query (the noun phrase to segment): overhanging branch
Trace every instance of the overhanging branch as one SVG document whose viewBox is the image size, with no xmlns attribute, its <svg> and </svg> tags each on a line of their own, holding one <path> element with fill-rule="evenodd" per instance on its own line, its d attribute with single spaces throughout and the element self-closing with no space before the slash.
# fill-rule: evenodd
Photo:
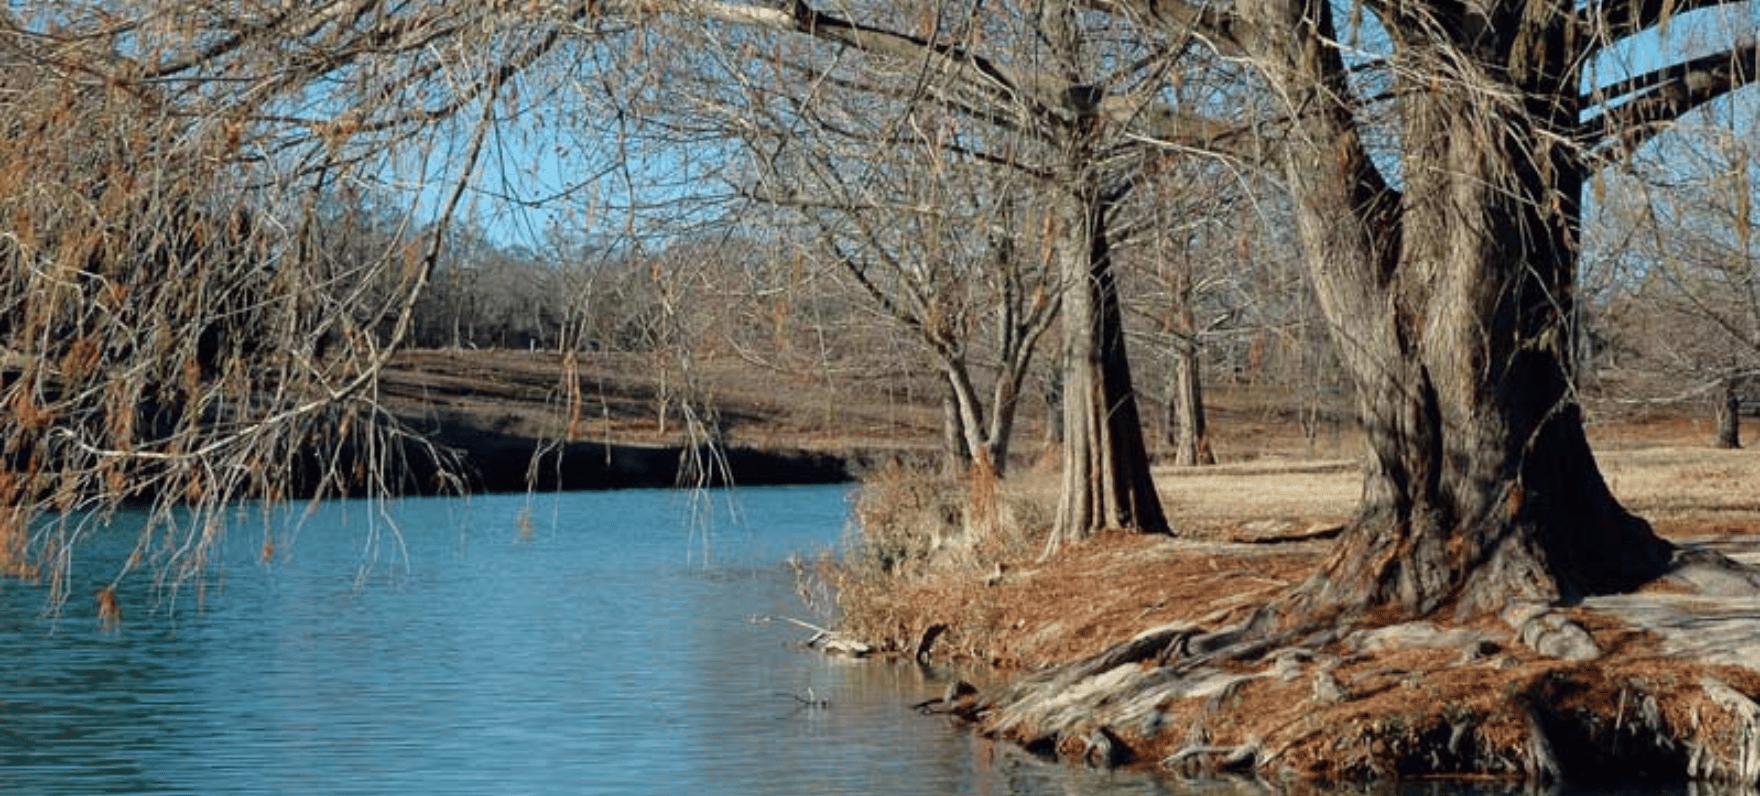
<svg viewBox="0 0 1760 796">
<path fill-rule="evenodd" d="M 1597 0 L 1578 11 L 1576 23 L 1579 29 L 1577 40 L 1585 43 L 1583 56 L 1591 56 L 1638 33 L 1665 23 L 1671 17 L 1703 9 L 1746 2 L 1746 0 Z"/>
<path fill-rule="evenodd" d="M 784 8 L 756 7 L 718 0 L 676 0 L 663 8 L 703 19 L 782 32 L 798 33 L 852 48 L 873 55 L 932 66 L 971 89 L 989 92 L 999 102 L 1021 105 L 1032 115 L 1071 117 L 1060 83 L 1035 72 L 1017 70 L 957 46 L 938 43 L 920 37 L 876 28 L 819 11 L 802 0 L 790 0 Z M 643 8 L 629 9 L 638 14 Z"/>
<path fill-rule="evenodd" d="M 1685 114 L 1754 81 L 1760 69 L 1760 45 L 1752 42 L 1717 53 L 1667 66 L 1595 92 L 1605 109 L 1585 121 L 1580 128 L 1582 138 L 1599 165 L 1624 157 L 1649 141 Z"/>
</svg>

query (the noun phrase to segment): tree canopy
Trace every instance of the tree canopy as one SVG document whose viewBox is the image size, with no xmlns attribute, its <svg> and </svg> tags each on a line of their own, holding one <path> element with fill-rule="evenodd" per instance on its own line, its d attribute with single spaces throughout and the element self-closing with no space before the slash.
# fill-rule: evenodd
<svg viewBox="0 0 1760 796">
<path fill-rule="evenodd" d="M 41 511 L 113 508 L 134 495 L 218 507 L 247 494 L 282 494 L 293 476 L 273 465 L 301 459 L 320 488 L 373 477 L 348 470 L 342 450 L 388 450 L 374 392 L 377 369 L 415 333 L 461 205 L 481 200 L 617 216 L 634 248 L 660 235 L 636 228 L 670 214 L 675 232 L 725 217 L 786 219 L 941 361 L 974 452 L 1005 456 L 1008 410 L 1053 307 L 1060 311 L 1064 498 L 1051 544 L 1111 527 L 1170 530 L 1150 477 L 1119 294 L 1118 254 L 1138 225 L 1180 223 L 1139 209 L 1199 175 L 1245 203 L 1274 186 L 1279 210 L 1241 218 L 1289 220 L 1369 438 L 1363 507 L 1328 566 L 1275 612 L 1285 618 L 1376 611 L 1485 610 L 1629 587 L 1666 569 L 1673 552 L 1609 494 L 1590 457 L 1574 392 L 1578 278 L 1588 186 L 1755 78 L 1754 19 L 1727 0 L 1418 2 L 1080 0 L 1004 4 L 747 2 L 423 3 L 87 3 L 67 1 L 9 10 L 0 22 L 12 148 L 0 160 L 24 188 L 7 194 L 5 355 L 10 549 L 60 550 L 78 530 L 36 531 Z M 410 198 L 410 209 L 375 223 L 401 231 L 344 259 L 322 245 L 335 218 L 321 197 L 392 187 Z M 987 417 L 963 368 L 973 327 L 955 290 L 989 279 L 999 362 Z M 165 511 L 141 550 L 198 567 L 214 516 L 188 523 Z M 1666 33 L 1706 19 L 1691 45 Z M 551 182 L 542 192 L 514 187 L 520 173 Z"/>
</svg>

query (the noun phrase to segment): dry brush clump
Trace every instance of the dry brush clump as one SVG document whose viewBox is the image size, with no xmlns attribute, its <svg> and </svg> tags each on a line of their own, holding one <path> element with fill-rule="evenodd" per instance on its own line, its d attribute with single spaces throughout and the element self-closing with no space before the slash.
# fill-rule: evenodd
<svg viewBox="0 0 1760 796">
<path fill-rule="evenodd" d="M 986 660 L 984 646 L 999 617 L 983 593 L 1017 562 L 1034 555 L 1050 528 L 1055 499 L 1041 477 L 1021 472 L 1005 481 L 978 465 L 958 477 L 893 461 L 864 476 L 856 498 L 851 532 L 842 561 L 833 568 L 842 629 L 883 651 L 920 657 L 953 655 Z"/>
</svg>

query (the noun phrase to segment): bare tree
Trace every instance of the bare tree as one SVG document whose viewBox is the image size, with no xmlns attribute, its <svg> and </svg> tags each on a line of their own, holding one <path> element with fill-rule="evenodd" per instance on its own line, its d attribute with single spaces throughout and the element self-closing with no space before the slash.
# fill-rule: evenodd
<svg viewBox="0 0 1760 796">
<path fill-rule="evenodd" d="M 1463 611 L 1496 610 L 1520 599 L 1557 600 L 1631 587 L 1663 572 L 1673 549 L 1622 508 L 1597 473 L 1572 391 L 1571 331 L 1583 188 L 1588 177 L 1667 130 L 1674 119 L 1752 79 L 1754 47 L 1741 43 L 1612 81 L 1585 70 L 1667 20 L 1675 6 L 1641 4 L 1336 5 L 1318 0 L 1243 0 L 1221 7 L 1158 3 L 1098 3 L 1173 38 L 1192 35 L 1251 65 L 1272 98 L 1262 125 L 1282 131 L 1274 159 L 1291 194 L 1314 285 L 1354 382 L 1370 447 L 1362 506 L 1331 558 L 1285 605 L 1295 615 L 1390 608 L 1421 615 L 1449 603 Z"/>
<path fill-rule="evenodd" d="M 1182 466 L 1214 464 L 1204 408 L 1205 346 L 1227 335 L 1238 334 L 1259 320 L 1249 305 L 1267 305 L 1257 297 L 1261 291 L 1249 282 L 1262 267 L 1251 263 L 1244 237 L 1257 234 L 1257 224 L 1237 229 L 1240 218 L 1254 216 L 1240 211 L 1250 198 L 1243 192 L 1248 175 L 1218 163 L 1193 159 L 1146 170 L 1124 211 L 1117 254 L 1123 266 L 1126 311 L 1141 317 L 1145 340 L 1168 360 L 1163 381 L 1167 386 L 1163 426 L 1174 464 Z"/>
<path fill-rule="evenodd" d="M 709 41 L 732 43 L 736 79 L 756 84 L 752 75 L 781 73 L 781 84 L 804 92 L 791 110 L 808 124 L 824 92 L 853 89 L 960 118 L 962 135 L 939 144 L 980 161 L 1018 170 L 1037 179 L 1045 227 L 1062 286 L 1064 489 L 1052 545 L 1110 526 L 1162 531 L 1168 527 L 1149 475 L 1113 272 L 1111 223 L 1116 206 L 1132 191 L 1146 147 L 1138 138 L 1145 127 L 1172 136 L 1207 136 L 1175 129 L 1186 116 L 1164 91 L 1170 61 L 1184 49 L 1142 43 L 1122 20 L 1065 3 L 973 9 L 924 4 L 900 16 L 898 6 L 841 7 L 836 14 L 804 4 L 683 3 L 657 6 L 709 31 Z M 776 42 L 823 42 L 818 60 L 795 60 L 795 48 L 715 34 L 729 29 L 786 34 Z M 785 91 L 766 82 L 763 92 Z M 735 118 L 751 106 L 739 105 Z"/>
<path fill-rule="evenodd" d="M 221 508 L 243 498 L 393 489 L 400 470 L 378 464 L 417 452 L 375 400 L 378 372 L 412 329 L 415 310 L 442 249 L 444 235 L 392 235 L 378 248 L 340 259 L 326 255 L 324 197 L 337 185 L 428 186 L 428 208 L 401 216 L 400 225 L 442 230 L 466 191 L 501 113 L 510 112 L 524 70 L 561 45 L 564 27 L 590 42 L 581 14 L 556 18 L 498 8 L 344 0 L 310 4 L 85 3 L 69 0 L 0 11 L 0 68 L 6 220 L 0 230 L 0 339 L 5 359 L 0 399 L 15 411 L 3 430 L 6 516 L 0 528 L 11 572 L 43 571 L 56 601 L 66 597 L 73 548 L 89 527 L 126 501 L 147 500 L 156 509 L 118 577 L 149 562 L 170 586 L 200 572 L 226 525 Z M 264 555 L 274 555 L 274 537 L 264 536 Z"/>
<path fill-rule="evenodd" d="M 785 172 L 816 177 L 811 188 L 798 189 L 792 194 L 822 197 L 813 201 L 784 200 L 775 195 L 782 173 L 768 179 L 767 201 L 790 206 L 815 229 L 818 242 L 812 251 L 831 263 L 888 320 L 904 330 L 932 357 L 948 387 L 950 454 L 986 473 L 999 476 L 1005 472 L 1022 388 L 1041 337 L 1053 326 L 1060 292 L 1051 258 L 1021 251 L 1020 229 L 1033 227 L 1005 190 L 971 183 L 994 169 L 948 164 L 929 173 L 913 155 L 958 161 L 957 153 L 938 152 L 932 143 L 925 152 L 898 145 L 892 156 L 904 155 L 890 175 L 869 174 L 862 188 L 853 190 L 832 170 L 802 165 Z M 901 190 L 885 191 L 874 183 L 895 181 Z M 981 395 L 987 379 L 990 396 Z"/>
<path fill-rule="evenodd" d="M 1760 256 L 1752 232 L 1755 222 L 1752 146 L 1745 131 L 1753 121 L 1730 118 L 1723 123 L 1704 125 L 1692 140 L 1675 140 L 1633 159 L 1634 176 L 1610 181 L 1602 191 L 1601 223 L 1619 245 L 1598 251 L 1598 265 L 1613 285 L 1603 302 L 1612 343 L 1638 355 L 1620 366 L 1629 401 L 1709 403 L 1716 417 L 1712 444 L 1723 449 L 1740 447 L 1740 411 L 1744 392 L 1760 375 Z"/>
</svg>

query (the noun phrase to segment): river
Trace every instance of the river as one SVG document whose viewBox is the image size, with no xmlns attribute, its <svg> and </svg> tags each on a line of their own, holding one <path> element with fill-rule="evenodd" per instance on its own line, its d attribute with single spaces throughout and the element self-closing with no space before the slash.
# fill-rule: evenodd
<svg viewBox="0 0 1760 796">
<path fill-rule="evenodd" d="M 274 563 L 259 562 L 265 520 L 250 510 L 239 514 L 202 586 L 167 595 L 140 572 L 121 589 L 125 619 L 113 629 L 96 622 L 91 597 L 129 551 L 140 519 L 125 515 L 82 546 L 74 601 L 60 617 L 45 616 L 43 586 L 0 580 L 0 794 L 421 794 L 425 796 L 674 793 L 784 796 L 925 794 L 1088 795 L 1264 793 L 1238 783 L 1183 783 L 1141 774 L 1097 772 L 1035 760 L 908 707 L 943 690 L 947 676 L 908 665 L 838 660 L 801 649 L 806 632 L 765 616 L 807 617 L 784 559 L 836 548 L 845 534 L 849 505 L 845 487 L 795 487 L 688 493 L 643 490 L 322 504 L 309 514 L 294 506 L 272 521 L 279 539 Z M 1526 792 L 1519 787 L 1426 783 L 1395 789 L 1406 794 Z"/>
<path fill-rule="evenodd" d="M 273 522 L 281 534 L 273 564 L 259 562 L 264 520 L 247 511 L 232 525 L 205 586 L 165 595 L 138 572 L 121 589 L 124 622 L 107 630 L 92 617 L 96 580 L 83 580 L 61 617 L 44 616 L 42 585 L 0 582 L 0 792 L 47 794 L 896 794 L 1159 793 L 1170 786 L 1150 777 L 1087 772 L 1035 761 L 908 708 L 943 689 L 943 677 L 911 666 L 834 660 L 800 649 L 806 631 L 755 616 L 807 616 L 784 559 L 835 547 L 844 534 L 849 506 L 845 487 L 810 487 L 687 493 L 643 490 L 323 504 L 309 515 L 295 507 Z M 125 516 L 81 547 L 77 575 L 107 580 L 132 543 L 139 518 Z"/>
</svg>

